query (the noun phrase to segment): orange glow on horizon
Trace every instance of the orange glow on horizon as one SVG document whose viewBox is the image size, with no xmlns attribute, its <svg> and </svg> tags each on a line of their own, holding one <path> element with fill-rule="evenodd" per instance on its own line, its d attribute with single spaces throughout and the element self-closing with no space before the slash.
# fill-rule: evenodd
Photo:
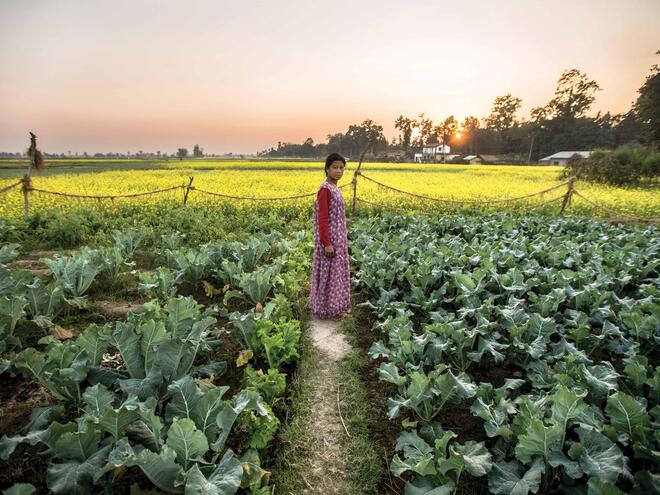
<svg viewBox="0 0 660 495">
<path fill-rule="evenodd" d="M 342 0 L 328 4 L 292 0 L 282 3 L 243 4 L 224 0 L 198 0 L 191 4 L 145 0 L 111 3 L 70 0 L 64 2 L 3 2 L 0 6 L 0 152 L 25 150 L 28 130 L 35 131 L 45 152 L 106 152 L 147 151 L 175 152 L 178 147 L 198 144 L 210 153 L 255 153 L 283 142 L 301 143 L 310 136 L 317 143 L 326 142 L 327 135 L 347 131 L 348 126 L 370 118 L 382 126 L 388 141 L 401 133 L 393 125 L 399 114 L 415 120 L 422 112 L 436 124 L 453 114 L 460 123 L 466 116 L 487 117 L 495 97 L 510 92 L 523 100 L 518 117 L 528 119 L 531 108 L 544 105 L 553 97 L 557 80 L 565 69 L 578 68 L 602 86 L 589 113 L 628 111 L 657 56 L 657 21 L 660 17 L 660 1 L 638 0 L 634 9 L 623 1 L 599 0 L 542 2 L 477 0 L 465 5 L 443 0 L 417 0 L 405 4 L 391 0 L 366 0 L 358 3 Z M 460 50 L 445 49 L 449 40 L 460 40 Z M 25 36 L 26 21 L 38 36 Z"/>
</svg>

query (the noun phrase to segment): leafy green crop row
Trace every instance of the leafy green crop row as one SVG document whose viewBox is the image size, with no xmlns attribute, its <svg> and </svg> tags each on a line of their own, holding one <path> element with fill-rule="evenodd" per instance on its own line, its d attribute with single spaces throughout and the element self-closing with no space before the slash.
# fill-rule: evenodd
<svg viewBox="0 0 660 495">
<path fill-rule="evenodd" d="M 656 228 L 639 229 L 584 220 L 536 218 L 515 219 L 508 215 L 491 215 L 475 223 L 464 217 L 425 219 L 394 216 L 357 222 L 351 232 L 356 285 L 362 292 L 384 339 L 373 344 L 369 356 L 380 361 L 379 378 L 393 386 L 387 405 L 389 419 L 401 420 L 402 429 L 390 467 L 392 474 L 406 478 L 406 495 L 454 493 L 463 479 L 486 477 L 489 491 L 494 494 L 561 493 L 658 493 L 660 460 L 660 370 L 657 366 L 660 335 L 660 237 Z"/>
<path fill-rule="evenodd" d="M 309 268 L 309 247 L 300 233 L 286 239 L 276 232 L 253 237 L 245 243 L 225 241 L 206 244 L 197 249 L 182 247 L 178 235 L 167 239 L 167 248 L 157 254 L 167 264 L 152 272 L 139 272 L 139 290 L 151 297 L 142 313 L 128 313 L 126 320 L 90 325 L 75 339 L 61 341 L 50 335 L 42 337 L 34 347 L 24 347 L 19 328 L 54 326 L 61 311 L 80 310 L 87 305 L 87 293 L 105 272 L 110 278 L 123 276 L 134 264 L 132 259 L 141 237 L 135 232 L 115 232 L 115 247 L 96 250 L 84 248 L 70 256 L 45 260 L 53 273 L 46 281 L 7 265 L 17 254 L 17 245 L 0 249 L 0 333 L 3 345 L 2 373 L 19 373 L 47 388 L 58 401 L 51 406 L 35 408 L 19 435 L 0 440 L 0 458 L 8 459 L 20 443 L 47 445 L 46 457 L 49 461 L 47 485 L 55 493 L 112 493 L 113 477 L 127 468 L 138 467 L 156 487 L 169 493 L 234 494 L 241 488 L 252 494 L 269 494 L 268 472 L 260 466 L 259 450 L 269 446 L 280 423 L 271 407 L 286 390 L 286 370 L 295 364 L 301 324 L 294 316 L 292 302 L 298 297 Z M 236 364 L 244 370 L 239 390 L 230 395 L 231 383 L 223 383 L 223 374 L 234 364 L 212 359 L 227 343 L 227 338 L 244 345 Z M 196 290 L 203 281 L 208 296 L 224 295 L 220 303 L 198 304 L 192 296 L 177 295 L 178 290 Z"/>
</svg>

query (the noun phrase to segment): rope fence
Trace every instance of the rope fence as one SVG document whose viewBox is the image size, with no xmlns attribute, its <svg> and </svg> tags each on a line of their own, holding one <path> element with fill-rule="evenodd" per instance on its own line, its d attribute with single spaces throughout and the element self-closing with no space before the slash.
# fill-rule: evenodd
<svg viewBox="0 0 660 495">
<path fill-rule="evenodd" d="M 652 223 L 660 223 L 660 218 L 656 217 L 641 217 L 627 214 L 623 214 L 604 205 L 595 202 L 589 199 L 576 190 L 574 190 L 573 193 L 588 203 L 597 208 L 612 214 L 617 215 L 624 220 L 631 220 L 647 222 Z"/>
<path fill-rule="evenodd" d="M 316 193 L 311 193 L 291 196 L 283 197 L 257 197 L 237 196 L 229 195 L 221 193 L 213 192 L 201 189 L 194 186 L 190 186 L 190 190 L 193 190 L 205 194 L 220 197 L 239 200 L 266 201 L 274 201 L 285 200 L 298 199 L 308 197 L 316 196 Z M 338 187 L 341 189 L 353 185 L 349 183 Z"/>
<path fill-rule="evenodd" d="M 111 200 L 123 198 L 132 198 L 158 194 L 179 189 L 183 189 L 187 186 L 181 185 L 150 191 L 119 195 L 91 195 L 68 193 L 46 190 L 38 188 L 30 187 L 27 189 L 30 191 L 59 196 L 66 197 L 88 199 L 111 199 Z"/>
<path fill-rule="evenodd" d="M 391 210 L 404 212 L 409 211 L 402 208 L 376 203 L 357 196 L 357 179 L 362 178 L 382 188 L 415 198 L 438 203 L 457 205 L 491 205 L 515 203 L 514 208 L 521 207 L 524 212 L 563 200 L 560 215 L 570 206 L 573 195 L 577 196 L 595 208 L 616 216 L 613 220 L 623 220 L 653 223 L 660 223 L 660 217 L 642 217 L 622 213 L 586 197 L 574 188 L 574 184 L 577 178 L 573 177 L 555 186 L 529 194 L 508 198 L 477 200 L 460 200 L 427 196 L 403 190 L 383 183 L 365 175 L 358 168 L 355 172 L 352 182 L 339 186 L 340 190 L 351 186 L 353 190 L 353 213 L 358 202 Z M 112 200 L 126 198 L 134 198 L 160 194 L 181 189 L 185 191 L 183 204 L 186 205 L 190 191 L 194 191 L 205 195 L 233 200 L 262 201 L 283 201 L 314 197 L 316 193 L 301 194 L 278 197 L 260 197 L 233 195 L 206 190 L 192 185 L 193 177 L 191 176 L 188 184 L 182 184 L 156 190 L 125 194 L 103 195 L 95 195 L 71 193 L 44 189 L 33 187 L 31 177 L 27 175 L 21 179 L 0 189 L 0 194 L 6 193 L 21 185 L 24 198 L 24 213 L 27 218 L 29 211 L 29 193 L 33 192 L 57 196 L 65 198 Z M 554 198 L 543 200 L 545 194 L 567 187 L 566 193 Z M 522 200 L 528 199 L 539 196 L 543 202 L 523 206 L 518 203 Z"/>
<path fill-rule="evenodd" d="M 1 189 L 0 190 L 0 194 L 7 192 L 15 187 L 16 187 L 22 184 L 22 181 L 19 180 L 19 181 L 4 187 Z"/>
<path fill-rule="evenodd" d="M 392 190 L 403 194 L 422 199 L 444 203 L 457 204 L 486 204 L 505 203 L 517 201 L 538 195 L 542 195 L 546 193 L 568 185 L 571 181 L 570 179 L 567 181 L 547 189 L 526 195 L 511 198 L 488 200 L 453 200 L 442 198 L 435 198 L 405 191 L 382 183 L 364 175 L 359 171 L 357 175 L 384 188 Z"/>
</svg>

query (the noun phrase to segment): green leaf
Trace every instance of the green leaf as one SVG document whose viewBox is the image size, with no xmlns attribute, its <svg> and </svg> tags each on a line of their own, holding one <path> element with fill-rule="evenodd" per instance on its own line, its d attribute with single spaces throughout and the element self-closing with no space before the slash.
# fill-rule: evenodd
<svg viewBox="0 0 660 495">
<path fill-rule="evenodd" d="M 590 478 L 588 482 L 588 488 L 587 495 L 627 495 L 615 486 L 609 483 L 603 483 L 600 479 L 596 478 Z"/>
<path fill-rule="evenodd" d="M 492 469 L 492 458 L 490 453 L 485 447 L 483 442 L 468 441 L 463 445 L 457 444 L 451 448 L 462 457 L 466 471 L 473 476 L 477 477 L 485 475 Z"/>
<path fill-rule="evenodd" d="M 552 400 L 551 413 L 551 422 L 559 427 L 561 436 L 560 445 L 563 445 L 564 438 L 568 427 L 574 420 L 582 415 L 587 411 L 588 407 L 582 400 L 583 394 L 579 395 L 562 385 L 560 385 L 554 395 L 549 398 Z"/>
<path fill-rule="evenodd" d="M 67 432 L 61 435 L 54 443 L 53 448 L 58 458 L 63 459 L 71 459 L 79 461 L 84 461 L 93 455 L 98 449 L 98 445 L 101 439 L 101 433 L 90 428 L 85 431 Z"/>
<path fill-rule="evenodd" d="M 215 387 L 207 391 L 194 405 L 191 414 L 191 420 L 192 418 L 197 426 L 206 436 L 210 443 L 219 429 L 215 420 L 217 415 L 224 403 L 222 398 L 229 388 L 227 385 L 222 387 Z"/>
<path fill-rule="evenodd" d="M 402 459 L 397 455 L 394 456 L 390 465 L 391 472 L 396 476 L 401 476 L 402 473 L 409 470 L 423 476 L 428 475 L 432 475 L 437 473 L 434 463 L 434 449 L 421 438 L 419 436 L 416 431 L 404 431 L 399 436 L 395 447 L 397 451 L 403 451 L 404 459 Z"/>
<path fill-rule="evenodd" d="M 14 451 L 17 445 L 21 443 L 27 443 L 33 446 L 41 442 L 53 445 L 62 434 L 76 431 L 76 424 L 72 422 L 64 425 L 53 421 L 47 429 L 41 430 L 31 431 L 24 436 L 17 436 L 11 437 L 3 436 L 0 442 L 0 459 L 4 460 L 8 459 Z"/>
<path fill-rule="evenodd" d="M 635 491 L 635 495 L 660 495 L 660 474 L 652 473 L 648 471 L 637 471 L 634 477 L 639 489 Z"/>
<path fill-rule="evenodd" d="M 87 354 L 91 365 L 97 365 L 101 362 L 103 354 L 106 352 L 109 345 L 108 341 L 112 332 L 112 327 L 109 323 L 102 327 L 92 324 L 79 336 L 76 342 Z"/>
<path fill-rule="evenodd" d="M 198 305 L 192 297 L 187 297 L 179 296 L 179 297 L 167 300 L 165 308 L 169 316 L 167 325 L 169 330 L 173 336 L 180 338 L 184 338 L 188 336 L 199 313 Z"/>
<path fill-rule="evenodd" d="M 602 434 L 590 428 L 585 428 L 581 426 L 576 429 L 580 439 L 580 443 L 574 443 L 569 450 L 569 455 L 574 459 L 578 461 L 583 471 L 589 476 L 593 478 L 597 478 L 604 482 L 615 483 L 619 476 L 627 473 L 626 460 L 621 451 L 615 444 Z"/>
<path fill-rule="evenodd" d="M 603 362 L 602 364 L 594 366 L 586 367 L 583 370 L 584 377 L 591 391 L 595 398 L 606 398 L 611 392 L 615 392 L 618 388 L 617 380 L 619 376 L 612 365 L 607 362 Z"/>
<path fill-rule="evenodd" d="M 406 376 L 399 376 L 399 371 L 397 367 L 394 363 L 384 362 L 380 364 L 378 372 L 380 380 L 392 383 L 398 386 L 406 383 Z"/>
<path fill-rule="evenodd" d="M 95 473 L 103 467 L 107 456 L 111 448 L 110 446 L 105 446 L 99 450 L 95 450 L 90 457 L 79 460 L 74 460 L 59 464 L 55 464 L 51 463 L 48 468 L 47 479 L 48 488 L 56 494 L 79 495 L 86 495 L 90 493 Z"/>
<path fill-rule="evenodd" d="M 240 459 L 240 463 L 243 469 L 243 474 L 241 480 L 241 488 L 246 488 L 257 493 L 260 488 L 268 489 L 268 487 L 262 487 L 262 483 L 267 485 L 271 473 L 262 468 L 258 451 L 255 449 L 248 449 Z M 271 491 L 267 493 L 270 495 Z"/>
<path fill-rule="evenodd" d="M 217 452 L 222 451 L 225 443 L 231 431 L 231 429 L 239 414 L 246 409 L 253 409 L 263 416 L 269 413 L 264 407 L 262 399 L 255 391 L 243 390 L 235 396 L 230 403 L 225 402 L 216 417 L 216 423 L 219 429 L 218 437 L 212 446 L 212 449 Z"/>
<path fill-rule="evenodd" d="M 208 479 L 203 475 L 196 464 L 193 467 L 189 472 L 185 488 L 185 495 L 231 495 L 235 494 L 240 486 L 243 475 L 243 468 L 239 460 L 235 458 L 232 450 L 228 449 L 222 459 Z"/>
<path fill-rule="evenodd" d="M 138 403 L 134 396 L 130 396 L 118 409 L 109 408 L 99 420 L 98 423 L 100 429 L 109 433 L 114 437 L 116 442 L 129 425 L 139 418 Z"/>
<path fill-rule="evenodd" d="M 118 381 L 119 386 L 124 393 L 135 395 L 141 400 L 145 400 L 150 397 L 158 397 L 160 387 L 163 382 L 163 377 L 159 369 L 153 367 L 150 370 L 145 378 L 131 378 Z"/>
<path fill-rule="evenodd" d="M 605 412 L 610 418 L 612 424 L 619 433 L 619 441 L 625 445 L 629 442 L 641 442 L 643 445 L 648 443 L 647 437 L 650 424 L 648 414 L 644 406 L 634 398 L 622 392 L 617 392 L 608 398 Z"/>
<path fill-rule="evenodd" d="M 18 483 L 3 491 L 3 495 L 31 495 L 36 492 L 36 488 L 31 484 L 22 483 Z"/>
<path fill-rule="evenodd" d="M 161 434 L 163 427 L 163 423 L 161 417 L 155 414 L 155 410 L 157 405 L 157 400 L 152 397 L 146 401 L 139 403 L 139 407 L 138 412 L 141 419 L 133 423 L 127 430 L 127 434 L 131 440 L 144 446 L 156 452 L 159 451 L 162 444 L 162 438 Z"/>
<path fill-rule="evenodd" d="M 525 433 L 518 437 L 518 442 L 515 448 L 515 454 L 518 460 L 526 464 L 531 463 L 534 458 L 541 457 L 546 463 L 551 450 L 561 450 L 562 432 L 558 426 L 549 427 L 544 425 L 541 420 L 535 419 L 529 425 Z"/>
<path fill-rule="evenodd" d="M 507 438 L 513 434 L 509 426 L 508 419 L 507 410 L 498 406 L 494 407 L 483 402 L 481 398 L 477 398 L 473 403 L 470 410 L 476 415 L 484 420 L 484 427 L 488 437 L 503 436 L 501 437 Z"/>
<path fill-rule="evenodd" d="M 405 495 L 449 495 L 453 494 L 456 485 L 451 481 L 443 483 L 442 486 L 437 486 L 438 482 L 435 478 L 423 477 L 417 477 L 413 483 L 407 482 L 405 486 Z"/>
<path fill-rule="evenodd" d="M 97 384 L 92 387 L 88 387 L 83 394 L 83 401 L 85 402 L 86 406 L 85 410 L 87 414 L 99 418 L 105 414 L 112 406 L 112 404 L 116 397 L 114 393 L 107 389 L 104 385 Z"/>
<path fill-rule="evenodd" d="M 194 422 L 190 419 L 186 418 L 183 419 L 175 418 L 168 432 L 166 444 L 175 451 L 177 459 L 187 469 L 191 462 L 204 462 L 203 456 L 209 449 L 209 445 L 206 437 L 203 432 L 197 429 Z"/>
<path fill-rule="evenodd" d="M 192 418 L 194 408 L 196 404 L 202 396 L 202 395 L 194 381 L 188 374 L 168 386 L 168 392 L 172 397 L 172 399 L 166 408 L 166 412 L 165 417 L 169 422 L 175 417 L 188 418 Z"/>
<path fill-rule="evenodd" d="M 24 432 L 28 432 L 41 430 L 42 428 L 46 428 L 53 422 L 61 417 L 64 412 L 64 406 L 61 404 L 57 404 L 51 406 L 39 407 L 32 410 L 29 421 L 23 429 Z"/>
<path fill-rule="evenodd" d="M 141 335 L 140 346 L 141 352 L 144 357 L 144 369 L 145 373 L 149 373 L 157 360 L 157 356 L 159 351 L 159 346 L 170 339 L 170 337 L 165 327 L 164 322 L 151 319 L 140 326 L 140 331 Z"/>
<path fill-rule="evenodd" d="M 180 484 L 180 479 L 183 475 L 183 470 L 180 465 L 175 462 L 176 452 L 167 445 L 164 445 L 159 454 L 147 449 L 142 450 L 136 457 L 136 463 L 155 486 L 169 493 L 183 493 L 184 489 Z"/>
<path fill-rule="evenodd" d="M 109 341 L 114 347 L 118 349 L 120 353 L 131 378 L 145 378 L 144 363 L 140 350 L 140 336 L 136 333 L 135 329 L 131 323 L 117 322 L 113 334 L 109 337 Z"/>
<path fill-rule="evenodd" d="M 192 363 L 191 349 L 192 345 L 179 339 L 173 339 L 167 341 L 160 345 L 156 358 L 154 362 L 154 366 L 160 369 L 166 382 L 172 381 L 185 376 L 189 369 L 186 365 Z"/>
<path fill-rule="evenodd" d="M 545 470 L 543 461 L 537 458 L 526 473 L 523 466 L 518 461 L 508 462 L 498 462 L 494 464 L 488 476 L 489 483 L 488 485 L 491 492 L 497 495 L 503 494 L 508 495 L 526 495 L 530 492 L 535 493 L 538 491 L 541 481 L 541 477 Z"/>
<path fill-rule="evenodd" d="M 459 273 L 455 275 L 455 280 L 456 286 L 462 290 L 463 292 L 470 293 L 475 290 L 477 285 L 473 279 L 467 274 Z"/>
</svg>

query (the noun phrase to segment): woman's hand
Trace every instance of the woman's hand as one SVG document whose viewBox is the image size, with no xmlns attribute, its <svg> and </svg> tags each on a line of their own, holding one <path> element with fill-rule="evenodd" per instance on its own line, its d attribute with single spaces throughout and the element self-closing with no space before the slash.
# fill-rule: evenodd
<svg viewBox="0 0 660 495">
<path fill-rule="evenodd" d="M 324 247 L 324 253 L 326 257 L 334 257 L 335 253 L 335 251 L 333 245 L 329 245 Z"/>
</svg>

